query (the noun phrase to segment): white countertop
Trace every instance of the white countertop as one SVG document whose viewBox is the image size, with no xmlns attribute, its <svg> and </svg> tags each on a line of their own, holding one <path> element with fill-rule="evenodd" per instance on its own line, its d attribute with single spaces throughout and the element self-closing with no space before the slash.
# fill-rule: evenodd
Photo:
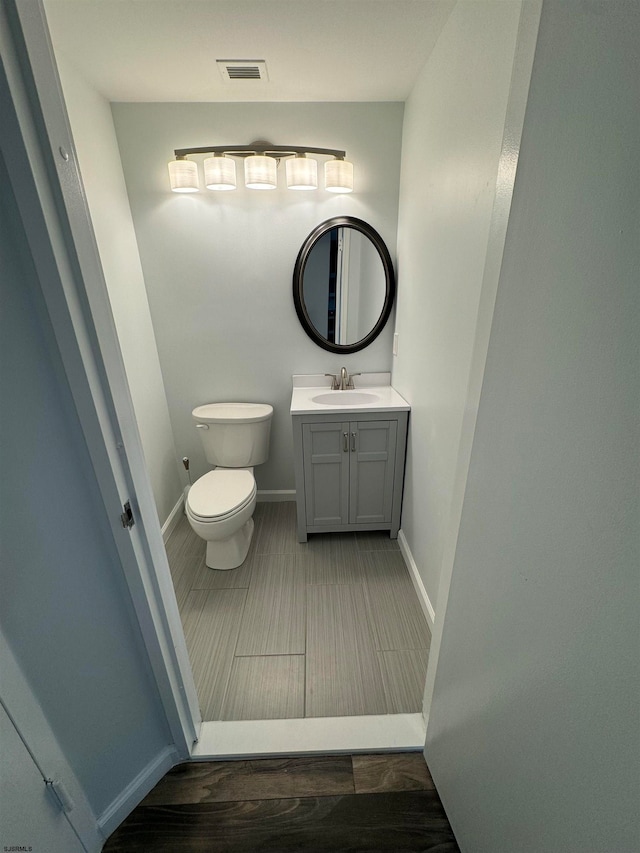
<svg viewBox="0 0 640 853">
<path fill-rule="evenodd" d="M 355 414 L 364 412 L 409 411 L 410 405 L 388 382 L 384 384 L 389 374 L 364 374 L 353 379 L 355 388 L 344 391 L 331 391 L 331 378 L 322 375 L 294 376 L 292 397 L 290 411 L 292 415 L 313 414 L 327 414 L 338 413 Z M 360 403 L 348 401 L 352 391 L 360 391 L 373 398 Z M 334 398 L 330 404 L 316 402 L 312 398 L 320 396 Z"/>
</svg>

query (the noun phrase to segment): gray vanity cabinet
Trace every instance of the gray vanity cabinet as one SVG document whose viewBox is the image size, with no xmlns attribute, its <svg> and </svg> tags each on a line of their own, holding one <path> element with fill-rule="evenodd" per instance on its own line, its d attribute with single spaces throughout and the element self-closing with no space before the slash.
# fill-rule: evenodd
<svg viewBox="0 0 640 853">
<path fill-rule="evenodd" d="M 391 538 L 396 538 L 399 530 L 407 425 L 407 412 L 392 412 L 343 415 L 305 415 L 293 417 L 299 542 L 307 541 L 307 533 L 389 529 Z"/>
</svg>

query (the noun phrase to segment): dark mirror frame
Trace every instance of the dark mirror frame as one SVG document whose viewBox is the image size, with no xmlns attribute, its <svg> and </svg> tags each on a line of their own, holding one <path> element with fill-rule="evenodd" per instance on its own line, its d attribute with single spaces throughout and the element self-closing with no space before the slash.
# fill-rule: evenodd
<svg viewBox="0 0 640 853">
<path fill-rule="evenodd" d="M 372 226 L 360 219 L 348 216 L 340 216 L 327 220 L 316 227 L 309 235 L 303 244 L 296 260 L 293 276 L 293 296 L 296 313 L 305 332 L 318 346 L 330 352 L 347 354 L 357 352 L 365 348 L 377 338 L 386 324 L 393 306 L 396 287 L 392 261 L 385 243 Z M 307 312 L 303 296 L 303 280 L 305 268 L 310 252 L 321 237 L 333 228 L 341 226 L 348 227 L 358 231 L 368 237 L 378 251 L 383 267 L 386 282 L 385 299 L 379 319 L 371 331 L 363 338 L 353 344 L 340 345 L 328 341 L 316 330 Z"/>
</svg>

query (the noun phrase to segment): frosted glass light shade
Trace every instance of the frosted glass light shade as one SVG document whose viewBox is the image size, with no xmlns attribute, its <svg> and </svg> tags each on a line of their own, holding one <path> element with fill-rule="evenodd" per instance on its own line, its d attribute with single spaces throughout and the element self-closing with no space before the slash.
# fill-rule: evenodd
<svg viewBox="0 0 640 853">
<path fill-rule="evenodd" d="M 348 193 L 353 191 L 353 164 L 349 161 L 336 159 L 325 162 L 325 190 L 336 193 Z"/>
<path fill-rule="evenodd" d="M 263 155 L 253 155 L 245 158 L 244 164 L 245 174 L 245 184 L 247 188 L 254 189 L 275 189 L 277 186 L 277 162 L 274 158 Z"/>
<path fill-rule="evenodd" d="M 168 163 L 171 191 L 181 193 L 198 192 L 199 186 L 197 164 L 194 162 L 186 160 L 173 160 Z"/>
<path fill-rule="evenodd" d="M 225 156 L 215 156 L 204 160 L 205 185 L 208 189 L 218 191 L 236 190 L 236 166 L 234 160 Z"/>
<path fill-rule="evenodd" d="M 299 190 L 310 190 L 317 189 L 318 184 L 317 171 L 317 160 L 303 156 L 297 156 L 286 160 L 285 166 L 286 170 L 286 182 L 288 189 Z"/>
</svg>

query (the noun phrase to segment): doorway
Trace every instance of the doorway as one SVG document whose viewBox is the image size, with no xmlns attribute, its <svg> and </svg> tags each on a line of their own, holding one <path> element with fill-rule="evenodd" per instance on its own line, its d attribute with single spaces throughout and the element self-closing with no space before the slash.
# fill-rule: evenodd
<svg viewBox="0 0 640 853">
<path fill-rule="evenodd" d="M 167 621 L 174 636 L 183 632 L 177 605 L 179 602 L 169 600 L 172 594 L 168 589 L 169 575 L 165 561 L 164 552 L 160 555 L 159 551 L 161 547 L 159 533 L 157 525 L 153 524 L 151 518 L 155 512 L 155 506 L 151 506 L 149 502 L 149 491 L 148 484 L 155 474 L 155 465 L 154 470 L 150 471 L 137 470 L 134 477 L 136 481 L 135 488 L 140 511 L 145 513 L 148 526 L 147 534 L 149 542 L 149 549 L 152 553 L 156 576 L 154 582 L 160 591 L 159 601 L 163 612 L 160 617 L 162 621 Z M 383 716 L 388 717 L 398 716 L 400 712 L 388 710 L 393 706 L 385 698 L 383 702 L 384 686 L 381 669 L 390 653 L 402 654 L 405 658 L 411 656 L 404 653 L 419 652 L 415 666 L 411 660 L 408 666 L 411 671 L 411 665 L 416 672 L 425 664 L 425 655 L 427 643 L 424 638 L 418 641 L 411 641 L 417 648 L 384 648 L 380 644 L 380 648 L 376 648 L 373 641 L 367 641 L 371 660 L 375 659 L 376 663 L 372 668 L 376 674 L 369 679 L 375 684 L 377 698 L 369 704 L 363 702 L 347 704 L 350 709 L 348 716 L 356 717 L 365 716 L 372 718 Z M 359 580 L 352 592 L 351 597 L 346 604 L 342 602 L 341 596 L 349 585 L 344 583 L 329 584 L 323 583 L 312 583 L 307 585 L 306 580 L 303 585 L 310 588 L 315 599 L 319 599 L 330 587 L 335 587 L 333 598 L 336 599 L 335 608 L 347 614 L 356 607 L 362 613 L 366 608 L 364 594 L 360 588 L 362 585 Z M 108 319 L 103 317 L 98 310 L 94 310 L 93 318 L 96 325 L 100 325 L 100 332 L 99 337 L 103 346 L 103 356 L 109 368 L 122 356 L 125 362 L 125 367 L 129 368 L 132 362 L 124 351 L 125 347 L 121 346 L 118 353 L 118 342 L 113 339 L 113 329 Z M 79 251 L 83 253 L 82 262 L 85 279 L 91 282 L 91 286 L 100 289 L 97 299 L 100 303 L 100 309 L 108 311 L 110 298 L 103 281 L 103 274 L 102 270 L 97 273 L 92 268 L 88 275 L 86 271 L 98 261 L 95 255 L 95 248 L 93 245 L 88 248 L 79 246 Z M 81 203 L 83 207 L 82 214 L 88 221 L 93 217 L 97 227 L 99 216 L 105 217 L 104 211 L 100 211 L 101 194 L 89 192 L 86 196 L 78 187 L 74 204 Z M 110 379 L 113 389 L 118 396 L 118 404 L 120 408 L 120 415 L 124 421 L 133 421 L 135 426 L 136 417 L 135 406 L 131 408 L 126 387 L 121 387 L 117 384 L 122 382 L 122 375 L 116 376 L 112 375 Z M 245 658 L 258 657 L 270 658 L 268 663 L 273 664 L 272 658 L 279 657 L 297 657 L 298 661 L 278 661 L 281 666 L 287 663 L 300 665 L 301 652 L 298 647 L 297 654 L 281 655 L 270 654 L 260 655 L 235 655 L 236 647 L 233 658 L 243 659 L 230 664 L 232 668 L 235 663 L 236 671 L 249 664 Z M 415 695 L 416 691 L 414 682 L 413 687 L 413 702 L 412 706 L 400 705 L 405 709 L 403 713 L 415 714 L 420 722 L 422 718 L 420 712 L 422 704 L 418 697 L 417 708 L 416 706 Z M 244 608 L 251 593 L 251 584 L 260 582 L 261 574 L 258 570 L 253 576 L 253 581 L 246 581 L 247 587 L 237 587 L 244 590 Z M 393 557 L 376 557 L 376 559 L 389 561 L 392 567 L 388 569 L 392 574 L 397 571 L 398 562 L 402 559 L 397 551 Z M 262 559 L 270 556 L 287 558 L 280 562 L 288 565 L 290 554 L 274 554 L 264 553 L 256 555 Z M 64 105 L 60 103 L 56 104 L 47 104 L 47 98 L 43 98 L 45 109 L 59 109 L 64 110 Z M 336 704 L 332 712 L 335 716 L 330 718 L 336 720 L 345 715 L 341 711 L 341 706 Z M 200 698 L 200 706 L 207 721 L 209 716 L 216 716 L 203 707 L 203 702 Z M 358 546 L 358 541 L 354 539 L 351 544 L 358 553 L 365 550 Z M 183 671 L 181 679 L 185 682 L 190 681 L 190 674 Z M 325 711 L 316 710 L 316 716 L 312 719 L 322 719 Z M 231 671 L 225 671 L 223 678 L 228 678 L 227 684 L 231 684 Z M 125 302 L 131 302 L 131 293 L 127 290 L 125 294 Z M 266 518 L 275 512 L 267 507 L 264 510 Z M 42 71 L 43 76 L 56 75 L 52 68 L 48 72 Z M 197 623 L 202 624 L 202 613 L 194 617 Z M 77 213 L 77 209 L 71 209 L 75 206 L 70 204 L 70 215 L 72 216 Z M 104 343 L 108 339 L 110 340 L 108 352 L 104 348 Z M 196 592 L 201 591 L 197 586 L 191 586 L 190 591 Z M 89 167 L 96 169 L 96 164 L 89 159 Z M 234 597 L 226 594 L 218 597 L 225 598 L 229 600 Z M 104 269 L 104 275 L 111 277 L 111 272 Z M 243 720 L 221 720 L 225 722 L 240 722 Z M 244 617 L 244 609 L 239 617 L 240 623 Z M 138 461 L 142 460 L 143 454 L 138 452 Z M 421 741 L 414 745 L 421 746 L 424 741 L 423 735 Z M 94 293 L 91 298 L 96 305 L 96 297 Z M 129 388 L 132 389 L 131 377 L 129 376 Z M 142 425 L 138 418 L 138 425 L 142 432 Z M 189 665 L 183 660 L 183 669 Z M 303 621 L 306 630 L 306 613 Z M 393 720 L 385 720 L 385 723 L 391 724 Z M 410 713 L 408 707 L 416 708 Z M 184 635 L 180 640 L 184 646 Z M 294 719 L 308 719 L 305 717 L 297 717 Z M 313 547 L 314 543 L 310 543 L 309 550 Z M 108 188 L 110 192 L 113 188 L 110 184 Z M 196 599 L 199 597 L 194 595 L 191 599 Z M 220 718 L 216 718 L 215 722 L 220 722 Z M 174 459 L 169 461 L 174 466 Z M 119 216 L 110 218 L 118 220 Z M 208 595 L 209 602 L 213 596 Z M 308 573 L 305 568 L 302 574 Z M 87 197 L 90 201 L 87 207 Z M 89 177 L 87 173 L 87 187 Z M 260 538 L 256 536 L 256 543 Z M 329 679 L 322 679 L 325 683 Z M 305 683 L 305 692 L 308 687 Z M 382 746 L 389 745 L 383 742 Z M 215 673 L 210 673 L 211 678 Z M 208 676 L 203 676 L 203 681 Z M 295 713 L 301 713 L 298 709 Z M 373 631 L 372 627 L 367 630 Z M 237 678 L 241 677 L 238 672 Z M 123 240 L 119 246 L 124 244 Z M 372 549 L 372 552 L 379 549 Z M 266 577 L 263 571 L 262 576 Z M 191 630 L 189 626 L 189 636 Z M 277 568 L 276 572 L 281 571 Z M 123 235 L 119 234 L 119 238 Z"/>
</svg>

